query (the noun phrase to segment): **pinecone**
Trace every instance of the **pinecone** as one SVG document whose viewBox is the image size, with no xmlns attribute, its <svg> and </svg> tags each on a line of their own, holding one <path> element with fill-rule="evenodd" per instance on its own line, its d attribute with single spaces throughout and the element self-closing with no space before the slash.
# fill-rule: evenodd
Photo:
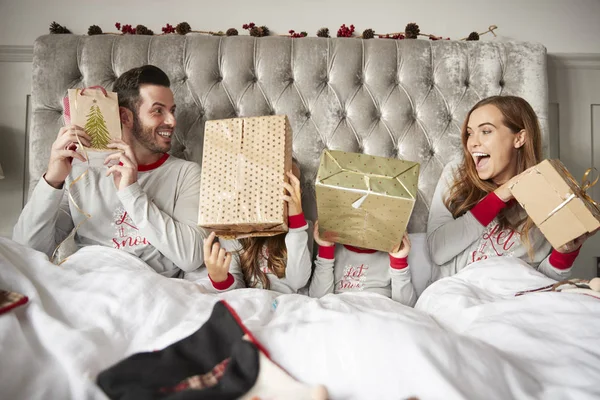
<svg viewBox="0 0 600 400">
<path fill-rule="evenodd" d="M 146 27 L 146 26 L 139 24 L 141 25 L 137 25 L 135 29 L 135 33 L 138 35 L 154 35 L 154 32 Z"/>
<path fill-rule="evenodd" d="M 262 36 L 268 36 L 270 35 L 270 31 L 268 27 L 263 25 L 264 26 L 260 26 L 260 28 L 262 31 Z"/>
<path fill-rule="evenodd" d="M 262 35 L 262 30 L 260 27 L 256 27 L 256 26 L 252 28 L 249 31 L 250 36 L 259 37 L 263 36 Z"/>
<path fill-rule="evenodd" d="M 269 29 L 265 26 L 261 26 L 259 27 L 255 26 L 251 28 L 249 32 L 251 37 L 252 36 L 257 37 L 261 37 L 268 36 L 270 32 Z"/>
<path fill-rule="evenodd" d="M 329 29 L 327 28 L 322 28 L 318 30 L 316 36 L 319 37 L 323 37 L 328 38 L 329 36 Z"/>
<path fill-rule="evenodd" d="M 229 36 L 237 36 L 238 34 L 238 30 L 234 28 L 230 28 L 226 31 L 226 35 Z"/>
<path fill-rule="evenodd" d="M 476 32 L 471 32 L 467 38 L 466 40 L 469 41 L 478 41 L 480 39 L 480 35 Z"/>
<path fill-rule="evenodd" d="M 186 35 L 186 34 L 191 32 L 191 26 L 186 22 L 182 22 L 178 24 L 175 29 L 178 34 L 182 35 Z"/>
<path fill-rule="evenodd" d="M 101 28 L 100 27 L 96 25 L 93 25 L 88 28 L 88 35 L 90 36 L 95 35 L 99 35 L 103 33 Z"/>
<path fill-rule="evenodd" d="M 65 27 L 67 26 L 62 26 L 59 24 L 55 22 L 52 22 L 50 26 L 49 31 L 52 34 L 68 34 L 72 32 Z"/>
<path fill-rule="evenodd" d="M 420 30 L 419 26 L 415 23 L 410 23 L 406 25 L 405 30 L 405 37 L 408 39 L 417 39 L 419 32 L 420 34 Z"/>
<path fill-rule="evenodd" d="M 363 31 L 362 36 L 363 39 L 370 39 L 374 38 L 375 34 L 374 30 L 372 29 L 367 29 Z"/>
</svg>

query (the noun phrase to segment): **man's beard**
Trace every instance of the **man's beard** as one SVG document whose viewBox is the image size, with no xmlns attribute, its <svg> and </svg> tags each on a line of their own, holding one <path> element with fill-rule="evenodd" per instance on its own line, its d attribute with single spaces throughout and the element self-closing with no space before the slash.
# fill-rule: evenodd
<svg viewBox="0 0 600 400">
<path fill-rule="evenodd" d="M 156 141 L 155 138 L 154 130 L 151 128 L 141 124 L 138 116 L 134 112 L 133 118 L 133 122 L 132 133 L 135 139 L 144 147 L 150 151 L 154 153 L 158 153 L 163 154 L 169 151 L 172 145 L 168 144 L 161 147 Z"/>
</svg>

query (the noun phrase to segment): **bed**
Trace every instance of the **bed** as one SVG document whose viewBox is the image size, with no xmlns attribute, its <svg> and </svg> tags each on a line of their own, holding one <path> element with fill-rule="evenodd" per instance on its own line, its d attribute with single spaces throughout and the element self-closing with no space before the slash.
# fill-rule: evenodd
<svg viewBox="0 0 600 400">
<path fill-rule="evenodd" d="M 414 248 L 409 259 L 420 298 L 414 310 L 371 293 L 329 295 L 319 299 L 252 289 L 237 290 L 219 296 L 206 294 L 191 282 L 161 277 L 138 259 L 114 249 L 91 246 L 78 251 L 59 267 L 50 263 L 44 254 L 0 238 L 0 287 L 27 294 L 29 303 L 0 316 L 0 394 L 11 399 L 63 398 L 105 399 L 94 381 L 99 372 L 133 353 L 159 349 L 193 333 L 206 321 L 215 302 L 225 298 L 248 327 L 270 352 L 273 359 L 301 382 L 326 385 L 332 399 L 419 399 L 600 398 L 600 352 L 597 335 L 600 330 L 600 300 L 589 296 L 567 293 L 533 293 L 516 297 L 517 292 L 547 285 L 553 281 L 518 261 L 507 257 L 473 263 L 458 275 L 431 283 L 432 267 L 427 255 L 424 237 L 430 201 L 444 165 L 460 155 L 460 125 L 470 107 L 481 98 L 499 94 L 520 95 L 530 102 L 541 120 L 545 153 L 548 145 L 546 51 L 540 44 L 516 42 L 473 42 L 338 38 L 274 38 L 190 36 L 49 35 L 38 38 L 34 47 L 31 135 L 29 151 L 30 191 L 46 168 L 50 146 L 62 122 L 61 100 L 68 88 L 101 85 L 110 88 L 117 76 L 132 67 L 151 62 L 169 74 L 177 105 L 178 124 L 172 154 L 201 163 L 204 123 L 208 120 L 241 116 L 287 114 L 294 134 L 294 152 L 303 172 L 303 201 L 308 219 L 316 218 L 313 184 L 322 150 L 336 149 L 421 162 L 418 199 L 409 226 Z"/>
</svg>

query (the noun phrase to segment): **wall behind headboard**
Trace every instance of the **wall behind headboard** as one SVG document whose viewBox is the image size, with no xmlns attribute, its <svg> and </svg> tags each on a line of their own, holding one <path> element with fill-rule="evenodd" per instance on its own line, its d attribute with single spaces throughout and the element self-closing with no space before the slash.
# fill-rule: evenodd
<svg viewBox="0 0 600 400">
<path fill-rule="evenodd" d="M 354 24 L 359 31 L 370 27 L 379 32 L 402 31 L 407 22 L 418 22 L 422 32 L 458 38 L 464 37 L 472 31 L 485 31 L 490 24 L 498 25 L 497 38 L 488 33 L 481 40 L 503 40 L 508 38 L 542 43 L 549 52 L 550 120 L 551 135 L 550 155 L 561 158 L 577 177 L 592 164 L 600 170 L 600 45 L 598 41 L 600 34 L 600 0 L 573 0 L 569 2 L 558 0 L 533 1 L 513 0 L 462 0 L 458 2 L 431 0 L 426 2 L 377 0 L 351 3 L 340 0 L 307 0 L 301 1 L 259 0 L 244 2 L 228 0 L 215 1 L 201 0 L 115 0 L 93 1 L 57 0 L 48 3 L 37 0 L 0 1 L 0 159 L 6 178 L 0 181 L 0 236 L 10 236 L 22 205 L 26 128 L 26 97 L 30 93 L 32 44 L 37 37 L 48 32 L 49 23 L 55 20 L 78 34 L 85 33 L 90 25 L 97 24 L 105 31 L 115 31 L 114 23 L 143 24 L 157 33 L 167 23 L 189 22 L 193 29 L 220 30 L 235 27 L 244 35 L 240 25 L 249 22 L 266 25 L 276 33 L 286 33 L 290 28 L 299 31 L 306 30 L 311 35 L 325 25 L 333 35 L 341 24 Z M 596 257 L 600 257 L 600 235 L 586 244 L 577 263 L 577 277 L 596 276 Z M 592 194 L 600 202 L 600 188 L 596 187 Z"/>
</svg>

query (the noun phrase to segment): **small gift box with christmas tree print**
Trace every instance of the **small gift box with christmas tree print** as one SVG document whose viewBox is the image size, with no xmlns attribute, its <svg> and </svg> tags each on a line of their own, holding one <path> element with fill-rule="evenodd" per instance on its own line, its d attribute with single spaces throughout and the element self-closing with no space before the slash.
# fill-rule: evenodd
<svg viewBox="0 0 600 400">
<path fill-rule="evenodd" d="M 420 165 L 416 162 L 338 151 L 324 150 L 315 184 L 320 235 L 323 240 L 356 246 L 363 248 L 391 252 L 400 244 L 416 201 Z"/>
<path fill-rule="evenodd" d="M 76 125 L 82 127 L 91 138 L 91 146 L 86 148 L 87 151 L 116 151 L 107 147 L 107 144 L 114 138 L 120 139 L 122 134 L 117 93 L 106 91 L 102 86 L 96 86 L 83 89 L 68 89 L 68 96 L 63 99 L 65 125 Z"/>
</svg>

